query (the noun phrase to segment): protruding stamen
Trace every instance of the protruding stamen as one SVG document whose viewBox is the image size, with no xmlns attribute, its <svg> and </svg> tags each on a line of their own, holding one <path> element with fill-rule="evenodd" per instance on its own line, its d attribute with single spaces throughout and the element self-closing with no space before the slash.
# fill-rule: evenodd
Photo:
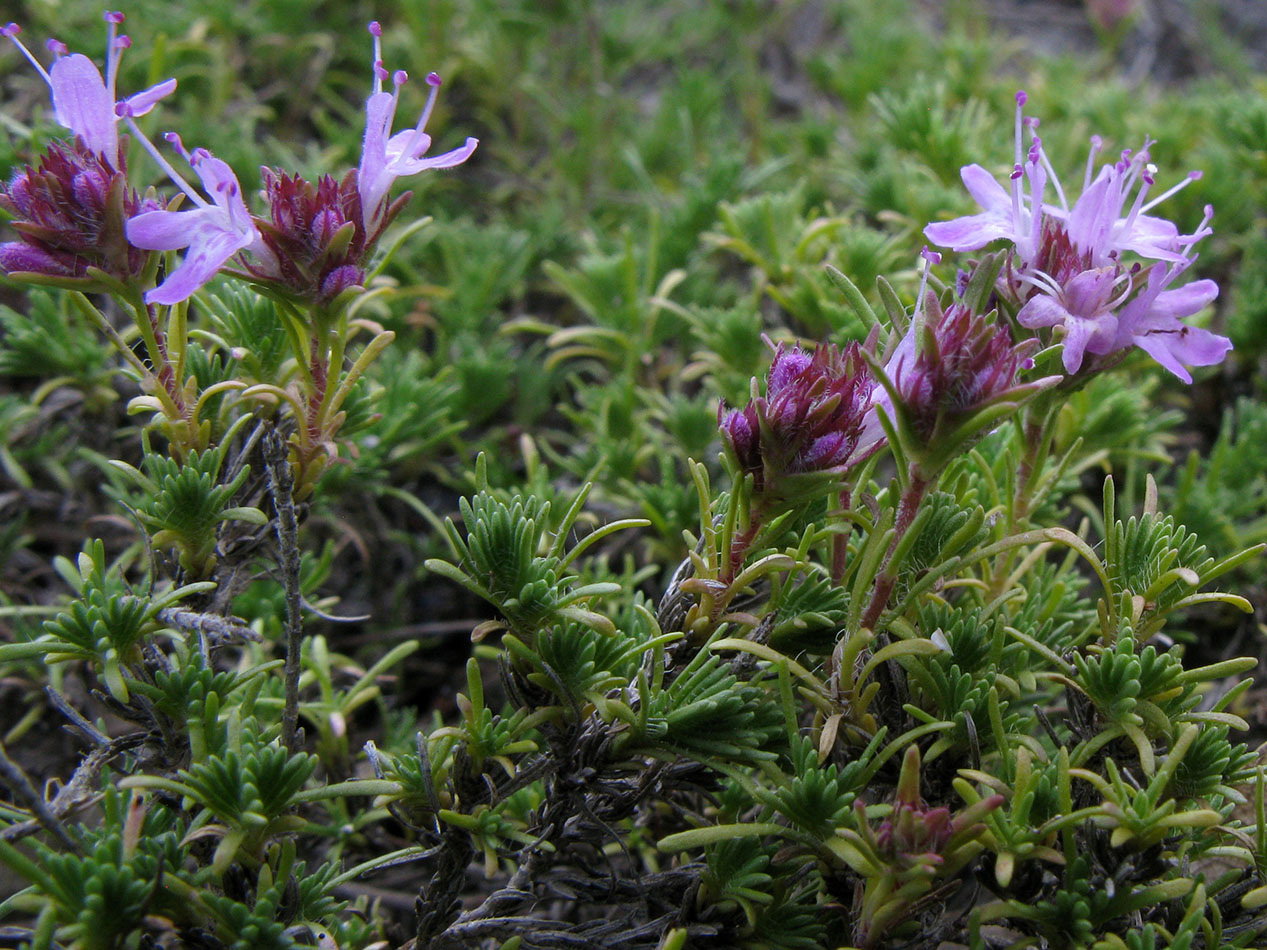
<svg viewBox="0 0 1267 950">
<path fill-rule="evenodd" d="M 916 326 L 916 342 L 917 352 L 920 348 L 920 330 L 925 322 L 924 312 L 925 308 L 925 299 L 930 272 L 933 264 L 940 263 L 941 255 L 925 245 L 919 253 L 925 262 L 916 304 L 913 320 Z"/>
<path fill-rule="evenodd" d="M 1022 215 L 1022 202 L 1021 195 L 1022 185 L 1021 181 L 1024 175 L 1023 166 L 1018 162 L 1015 166 L 1010 176 L 1011 184 L 1011 189 L 1013 229 L 1013 233 L 1017 235 L 1023 234 Z"/>
<path fill-rule="evenodd" d="M 1022 144 L 1022 130 L 1024 122 L 1023 107 L 1028 98 L 1023 91 L 1019 91 L 1016 96 L 1017 105 L 1014 123 L 1014 164 L 1020 166 L 1022 162 L 1023 151 Z"/>
<path fill-rule="evenodd" d="M 1038 153 L 1038 157 L 1046 173 L 1048 178 L 1054 186 L 1062 210 L 1068 213 L 1069 209 L 1066 197 L 1059 179 L 1044 150 L 1039 146 Z M 1041 141 L 1037 136 L 1034 143 L 1039 144 Z"/>
<path fill-rule="evenodd" d="M 432 71 L 427 74 L 426 81 L 430 86 L 438 87 L 441 85 L 442 81 L 440 77 L 436 72 Z"/>
<path fill-rule="evenodd" d="M 189 159 L 189 154 L 184 145 L 181 137 L 178 132 L 170 131 L 164 134 L 164 140 L 171 144 L 178 153 L 188 161 Z"/>
<path fill-rule="evenodd" d="M 115 25 L 121 24 L 125 19 L 125 15 L 119 11 L 105 11 L 103 15 L 104 21 L 110 24 Z"/>
<path fill-rule="evenodd" d="M 407 158 L 413 158 L 419 141 L 426 136 L 425 128 L 437 98 L 440 83 L 439 76 L 433 72 L 428 74 L 427 81 L 430 86 L 429 96 L 412 135 L 402 157 Z M 436 81 L 431 81 L 434 76 Z"/>
<path fill-rule="evenodd" d="M 124 18 L 121 13 L 114 13 L 107 11 L 104 17 L 108 25 L 108 33 L 106 55 L 106 87 L 112 102 L 117 98 L 115 93 L 119 63 L 121 59 L 120 52 L 130 46 L 130 40 L 125 36 L 121 37 L 117 36 L 117 28 Z M 126 40 L 126 45 L 120 45 L 120 40 Z"/>
<path fill-rule="evenodd" d="M 23 43 L 17 38 L 22 28 L 16 23 L 10 21 L 0 32 L 14 43 L 19 50 L 38 72 L 47 84 L 51 85 L 51 78 L 46 70 Z"/>
<path fill-rule="evenodd" d="M 368 25 L 368 30 L 373 38 L 373 55 L 372 59 L 374 78 L 372 92 L 376 94 L 382 92 L 382 83 L 387 77 L 387 72 L 383 64 L 381 39 L 382 35 L 382 28 L 378 21 L 373 21 Z"/>
<path fill-rule="evenodd" d="M 68 47 L 65 43 L 54 38 L 51 38 L 46 41 L 46 47 L 49 52 L 53 53 L 54 56 L 59 58 L 65 55 L 69 52 Z"/>
<path fill-rule="evenodd" d="M 1196 170 L 1189 173 L 1185 178 L 1162 194 L 1151 200 L 1140 209 L 1145 213 L 1153 207 L 1159 204 L 1180 191 L 1194 181 L 1200 180 L 1203 176 L 1203 171 Z"/>
<path fill-rule="evenodd" d="M 417 128 L 420 133 L 423 130 L 431 114 L 438 95 L 439 81 L 430 84 L 430 90 L 427 101 L 421 114 Z M 436 74 L 432 73 L 429 77 Z"/>
<path fill-rule="evenodd" d="M 134 135 L 159 166 L 180 189 L 188 197 L 199 207 L 207 207 L 207 202 L 193 190 L 185 180 L 172 166 L 142 131 L 134 119 L 129 114 L 124 117 Z M 179 135 L 174 132 L 169 132 L 164 135 L 165 140 L 172 144 L 182 156 L 188 157 Z"/>
<path fill-rule="evenodd" d="M 1041 245 L 1041 234 L 1043 202 L 1043 196 L 1046 180 L 1046 175 L 1040 163 L 1034 162 L 1030 164 L 1028 173 L 1031 189 L 1030 244 L 1022 256 L 1028 260 L 1032 260 Z"/>
<path fill-rule="evenodd" d="M 1122 225 L 1122 233 L 1130 234 L 1143 207 L 1144 199 L 1154 181 L 1152 173 L 1156 173 L 1156 166 L 1147 165 L 1141 175 L 1141 184 L 1130 211 Z"/>
<path fill-rule="evenodd" d="M 1093 135 L 1090 140 L 1090 147 L 1084 177 L 1083 189 L 1084 193 L 1090 185 L 1092 180 L 1092 174 L 1095 160 L 1103 146 L 1103 139 L 1098 135 Z"/>
</svg>

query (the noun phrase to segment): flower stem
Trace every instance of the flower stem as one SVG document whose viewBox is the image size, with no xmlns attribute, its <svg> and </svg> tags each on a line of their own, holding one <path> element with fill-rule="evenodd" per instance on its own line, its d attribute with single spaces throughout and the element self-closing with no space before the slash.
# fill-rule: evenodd
<svg viewBox="0 0 1267 950">
<path fill-rule="evenodd" d="M 1036 486 L 1042 473 L 1041 460 L 1048 455 L 1055 430 L 1050 423 L 1054 415 L 1053 406 L 1043 400 L 1026 408 L 1022 423 L 1022 453 L 1018 464 L 1011 503 L 1009 507 L 1006 538 L 1028 530 Z M 1015 550 L 1009 549 L 996 561 L 990 584 L 990 595 L 992 599 L 1000 595 L 1016 555 Z"/>
<path fill-rule="evenodd" d="M 893 536 L 886 553 L 883 565 L 875 580 L 871 599 L 861 619 L 860 627 L 874 630 L 876 623 L 887 605 L 896 581 L 896 575 L 892 561 L 897 547 L 911 525 L 932 482 L 923 477 L 918 465 L 912 463 L 907 485 L 900 498 L 894 524 Z"/>
<path fill-rule="evenodd" d="M 834 585 L 839 585 L 843 578 L 847 565 L 848 543 L 850 531 L 846 530 L 833 534 L 831 548 L 831 578 Z M 848 512 L 851 500 L 849 489 L 842 489 L 838 495 L 839 512 L 843 514 Z M 846 529 L 853 527 L 849 521 L 843 520 Z"/>
</svg>

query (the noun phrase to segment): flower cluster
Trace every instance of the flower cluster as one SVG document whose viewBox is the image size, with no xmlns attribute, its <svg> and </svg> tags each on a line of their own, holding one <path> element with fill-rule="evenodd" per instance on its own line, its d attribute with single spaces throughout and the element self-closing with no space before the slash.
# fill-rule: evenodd
<svg viewBox="0 0 1267 950">
<path fill-rule="evenodd" d="M 1040 389 L 1059 380 L 1056 376 L 1019 384 L 1020 371 L 1034 367 L 1031 357 L 1040 345 L 1034 338 L 1014 343 L 1007 328 L 1000 325 L 994 314 L 981 315 L 960 299 L 943 308 L 936 295 L 927 292 L 928 266 L 941 260 L 939 255 L 924 249 L 926 269 L 912 324 L 886 361 L 884 371 L 894 392 L 880 394 L 880 403 L 891 416 L 895 413 L 926 447 L 948 438 L 950 451 L 959 451 L 983 430 L 971 424 L 971 417 L 1004 403 L 1014 405 Z"/>
<path fill-rule="evenodd" d="M 1195 245 L 1209 233 L 1210 208 L 1194 233 L 1182 234 L 1174 223 L 1147 213 L 1201 175 L 1195 171 L 1157 197 L 1148 198 L 1158 170 L 1151 162 L 1148 140 L 1138 152 L 1127 150 L 1092 176 L 1103 142 L 1093 137 L 1081 193 L 1071 204 L 1043 149 L 1037 120 L 1023 116 L 1026 95 L 1018 92 L 1014 133 L 1015 163 L 1006 188 L 979 165 L 967 165 L 960 174 L 967 189 L 983 212 L 927 226 L 924 233 L 934 243 L 959 251 L 977 250 L 997 240 L 1009 241 L 1014 251 L 1004 289 L 1017 308 L 1016 320 L 1025 329 L 1062 328 L 1064 369 L 1070 374 L 1104 365 L 1098 360 L 1137 345 L 1183 381 L 1192 382 L 1186 367 L 1220 363 L 1232 346 L 1225 337 L 1182 323 L 1217 297 L 1218 287 L 1208 279 L 1169 289 L 1195 259 Z M 1126 254 L 1157 262 L 1148 266 L 1124 260 Z M 1046 203 L 1047 185 L 1052 185 L 1057 204 Z M 1022 142 L 1027 129 L 1031 140 L 1027 149 Z"/>
<path fill-rule="evenodd" d="M 741 472 L 753 475 L 755 492 L 770 499 L 787 493 L 800 476 L 816 477 L 845 471 L 864 460 L 881 446 L 881 431 L 869 406 L 876 385 L 856 343 L 842 350 L 832 345 L 820 345 L 811 355 L 796 347 L 776 349 L 763 397 L 755 391 L 746 409 L 726 411 L 724 406 L 719 407 L 719 422 L 723 438 Z"/>
<path fill-rule="evenodd" d="M 122 51 L 131 47 L 130 37 L 118 34 L 117 27 L 124 19 L 123 13 L 108 11 L 103 15 L 108 27 L 105 79 L 90 58 L 79 53 L 70 54 L 65 45 L 56 40 L 49 40 L 47 44 L 56 61 L 47 71 L 18 38 L 21 30 L 18 24 L 10 23 L 0 29 L 0 35 L 9 38 L 34 67 L 50 87 L 56 120 L 81 140 L 85 148 L 118 168 L 120 155 L 117 124 L 121 115 L 140 116 L 150 111 L 158 102 L 176 89 L 176 79 L 169 79 L 116 103 L 116 84 Z"/>
<path fill-rule="evenodd" d="M 26 166 L 0 187 L 0 207 L 13 217 L 19 240 L 0 244 L 0 267 L 4 272 L 37 275 L 62 283 L 87 288 L 96 283 L 87 273 L 93 267 L 124 283 L 140 275 L 149 256 L 127 243 L 124 233 L 127 218 L 159 209 L 157 201 L 141 198 L 127 186 L 126 168 L 120 158 L 113 163 L 86 145 L 82 138 L 73 145 L 53 144 L 40 160 L 38 167 Z"/>
<path fill-rule="evenodd" d="M 120 278 L 138 276 L 148 255 L 140 252 L 187 249 L 182 263 L 143 295 L 147 304 L 173 305 L 187 299 L 237 256 L 241 274 L 285 296 L 312 304 L 325 304 L 364 280 L 364 267 L 386 225 L 403 206 L 403 198 L 389 203 L 387 195 L 396 178 L 466 162 L 479 142 L 471 137 L 459 148 L 434 157 L 424 157 L 432 142 L 425 130 L 441 79 L 429 73 L 430 94 L 416 127 L 392 136 L 391 129 L 406 73 L 397 71 L 391 94 L 381 88 L 387 74 L 381 59 L 381 26 L 369 25 L 374 39 L 373 84 L 366 106 L 366 128 L 359 166 L 339 180 L 324 175 L 315 185 L 281 170 L 263 169 L 269 217 L 257 218 L 249 212 L 235 171 L 204 148 L 186 149 L 175 132 L 165 136 L 199 178 L 203 193 L 192 187 L 145 136 L 134 121 L 177 88 L 173 78 L 119 101 L 115 89 L 121 52 L 131 45 L 128 37 L 117 33 L 123 14 L 107 12 L 108 36 L 105 78 L 88 57 L 69 53 L 62 43 L 49 41 L 57 60 L 48 71 L 20 41 L 16 23 L 0 28 L 0 35 L 10 38 L 49 84 L 56 119 L 77 137 L 73 148 L 53 145 L 37 173 L 28 169 L 9 183 L 1 200 L 14 217 L 23 242 L 4 246 L 0 261 L 6 273 L 23 272 L 52 277 L 80 276 L 88 266 L 97 266 Z M 123 121 L 183 194 L 189 208 L 141 203 L 127 188 L 117 125 Z M 117 190 L 122 197 L 106 208 L 106 198 Z"/>
<path fill-rule="evenodd" d="M 269 205 L 269 219 L 254 219 L 263 245 L 244 268 L 261 286 L 326 305 L 346 289 L 363 284 L 366 248 L 381 231 L 381 226 L 370 239 L 361 225 L 361 204 L 354 171 L 337 182 L 330 176 L 323 176 L 314 184 L 300 177 L 266 167 L 261 169 L 265 194 Z"/>
</svg>

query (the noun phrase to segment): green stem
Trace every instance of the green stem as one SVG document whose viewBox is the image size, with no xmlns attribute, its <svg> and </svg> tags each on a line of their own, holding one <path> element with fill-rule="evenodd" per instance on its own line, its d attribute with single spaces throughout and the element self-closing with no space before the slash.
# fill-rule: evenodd
<svg viewBox="0 0 1267 950">
<path fill-rule="evenodd" d="M 1013 494 L 1009 508 L 1006 537 L 1026 531 L 1029 525 L 1035 490 L 1042 475 L 1042 461 L 1049 452 L 1054 433 L 1051 423 L 1054 407 L 1048 400 L 1040 399 L 1025 409 L 1022 425 L 1022 453 L 1017 468 Z M 998 598 L 1015 561 L 1016 552 L 1010 549 L 997 561 L 991 578 L 989 599 Z"/>
</svg>

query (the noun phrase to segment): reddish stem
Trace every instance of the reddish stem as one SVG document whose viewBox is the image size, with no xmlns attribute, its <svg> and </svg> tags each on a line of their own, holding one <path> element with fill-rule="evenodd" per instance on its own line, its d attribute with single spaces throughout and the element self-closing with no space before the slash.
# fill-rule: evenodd
<svg viewBox="0 0 1267 950">
<path fill-rule="evenodd" d="M 874 630 L 876 622 L 887 605 L 896 581 L 896 575 L 892 570 L 892 560 L 897 547 L 912 523 L 930 484 L 920 476 L 912 465 L 909 483 L 900 500 L 895 520 L 894 533 L 886 553 L 883 567 L 877 576 L 871 599 L 861 621 L 861 627 Z"/>
<path fill-rule="evenodd" d="M 180 413 L 182 418 L 187 420 L 189 416 L 188 409 L 183 398 L 183 394 L 171 364 L 166 344 L 165 335 L 158 323 L 153 306 L 146 304 L 147 313 L 157 347 L 156 356 L 158 360 L 157 378 Z"/>
<path fill-rule="evenodd" d="M 833 535 L 832 542 L 831 565 L 831 578 L 834 585 L 839 585 L 844 575 L 847 566 L 848 542 L 850 531 L 846 530 Z M 839 495 L 839 510 L 842 514 L 849 510 L 851 499 L 848 489 L 842 489 Z M 845 525 L 847 529 L 852 527 L 846 520 Z"/>
</svg>

